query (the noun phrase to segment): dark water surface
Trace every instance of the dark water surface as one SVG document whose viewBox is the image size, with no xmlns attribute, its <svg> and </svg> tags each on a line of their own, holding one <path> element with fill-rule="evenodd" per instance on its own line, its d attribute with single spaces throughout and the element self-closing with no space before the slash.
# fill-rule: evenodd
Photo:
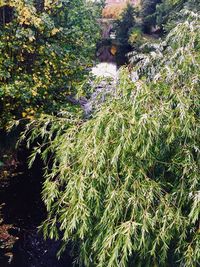
<svg viewBox="0 0 200 267">
<path fill-rule="evenodd" d="M 115 40 L 104 40 L 98 44 L 97 47 L 96 56 L 99 62 L 100 62 L 114 63 L 119 67 L 128 63 L 128 59 L 127 54 L 134 49 L 129 45 L 121 45 Z"/>
<path fill-rule="evenodd" d="M 62 257 L 58 262 L 56 255 L 61 243 L 50 240 L 44 240 L 42 233 L 38 233 L 38 227 L 46 216 L 45 208 L 41 200 L 42 180 L 43 182 L 42 173 L 42 166 L 39 159 L 30 171 L 28 168 L 26 163 L 27 159 L 25 151 L 20 153 L 19 161 L 24 163 L 17 168 L 17 175 L 9 179 L 9 183 L 0 187 L 0 203 L 4 203 L 2 211 L 3 217 L 4 219 L 3 224 L 8 225 L 14 225 L 8 231 L 11 237 L 14 237 L 15 241 L 16 241 L 12 249 L 7 248 L 0 252 L 0 267 L 68 267 L 72 266 L 72 260 L 67 252 Z"/>
</svg>

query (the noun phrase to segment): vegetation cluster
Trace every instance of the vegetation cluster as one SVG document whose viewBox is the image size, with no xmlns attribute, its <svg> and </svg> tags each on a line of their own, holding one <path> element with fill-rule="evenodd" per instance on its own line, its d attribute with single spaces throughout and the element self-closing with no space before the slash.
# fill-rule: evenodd
<svg viewBox="0 0 200 267">
<path fill-rule="evenodd" d="M 13 58 L 5 52 L 7 59 L 11 59 L 10 76 L 5 76 L 5 60 L 1 65 L 3 76 L 1 81 L 3 90 L 2 103 L 8 103 L 4 93 L 10 92 L 13 99 L 19 100 L 17 109 L 26 106 L 17 93 L 24 88 L 31 96 L 35 86 L 44 84 L 48 93 L 42 106 L 43 112 L 38 118 L 33 118 L 22 134 L 21 140 L 26 140 L 28 146 L 35 145 L 30 158 L 30 167 L 38 155 L 44 160 L 45 170 L 42 197 L 47 209 L 48 215 L 42 226 L 45 237 L 62 240 L 62 245 L 59 254 L 63 252 L 68 244 L 74 244 L 77 265 L 89 267 L 120 267 L 131 266 L 164 267 L 173 266 L 196 267 L 200 265 L 200 192 L 199 188 L 200 178 L 199 174 L 200 164 L 200 74 L 200 5 L 194 0 L 162 0 L 161 2 L 145 0 L 141 1 L 141 14 L 140 28 L 132 7 L 128 7 L 117 27 L 117 36 L 125 43 L 132 41 L 136 48 L 129 55 L 129 64 L 120 68 L 115 90 L 103 103 L 96 108 L 89 118 L 85 117 L 81 109 L 67 108 L 63 105 L 55 108 L 52 99 L 59 97 L 65 103 L 65 92 L 55 91 L 67 84 L 69 92 L 77 92 L 77 86 L 84 77 L 85 69 L 91 61 L 94 43 L 97 39 L 92 15 L 97 16 L 98 12 L 90 9 L 92 4 L 87 5 L 83 0 L 70 1 L 64 0 L 38 10 L 33 8 L 35 16 L 21 15 L 3 24 L 2 32 L 20 28 L 22 32 L 20 38 L 13 34 L 5 35 L 0 48 L 7 52 L 6 36 L 17 42 L 12 51 Z M 32 57 L 26 56 L 21 48 L 23 37 L 28 43 L 28 53 L 36 54 L 32 64 Z M 27 29 L 39 29 L 41 38 L 31 35 L 25 35 Z M 154 30 L 159 28 L 160 39 L 146 38 L 147 33 L 155 34 Z M 17 62 L 25 62 L 22 67 L 13 69 Z M 9 114 L 9 106 L 3 109 L 5 116 Z M 56 24 L 50 27 L 51 17 Z M 15 12 L 19 12 L 17 6 L 13 4 Z M 19 87 L 14 87 L 17 81 L 21 83 Z M 52 113 L 48 115 L 49 102 Z M 35 73 L 38 80 L 33 83 Z M 44 91 L 37 88 L 37 94 Z M 33 66 L 30 74 L 28 66 Z M 62 49 L 55 50 L 59 44 Z M 41 60 L 49 61 L 46 65 Z M 45 83 L 39 80 L 44 78 Z"/>
<path fill-rule="evenodd" d="M 99 8 L 82 0 L 70 1 L 65 0 L 59 1 L 40 1 L 11 0 L 7 1 L 0 1 L 0 108 L 1 119 L 0 127 L 5 128 L 9 122 L 15 119 L 26 118 L 31 119 L 44 112 L 50 113 L 59 111 L 61 105 L 66 105 L 66 96 L 75 92 L 84 79 L 88 69 L 94 59 L 94 52 L 96 47 L 96 43 L 99 38 L 99 28 L 97 24 L 96 19 L 99 13 Z"/>
<path fill-rule="evenodd" d="M 192 9 L 182 9 L 180 19 L 174 29 L 170 30 L 162 42 L 147 43 L 140 48 L 140 52 L 133 52 L 131 56 L 132 71 L 122 67 L 116 95 L 112 97 L 96 111 L 90 119 L 86 121 L 80 117 L 75 116 L 68 113 L 58 118 L 46 116 L 32 123 L 27 129 L 28 134 L 31 128 L 35 129 L 28 137 L 28 143 L 40 135 L 43 141 L 34 151 L 31 160 L 39 153 L 47 164 L 43 195 L 49 215 L 43 226 L 45 235 L 63 240 L 63 250 L 70 239 L 79 244 L 78 257 L 80 265 L 92 266 L 198 266 L 200 257 L 199 244 L 200 240 L 199 231 L 199 163 L 200 156 L 199 143 L 199 69 L 200 63 L 199 52 L 200 44 L 199 13 L 195 13 Z M 48 155 L 53 155 L 53 164 L 48 165 Z"/>
</svg>

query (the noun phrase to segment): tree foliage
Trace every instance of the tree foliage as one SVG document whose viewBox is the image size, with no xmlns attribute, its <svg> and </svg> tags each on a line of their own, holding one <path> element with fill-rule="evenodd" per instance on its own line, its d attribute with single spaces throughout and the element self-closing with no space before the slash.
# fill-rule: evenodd
<svg viewBox="0 0 200 267">
<path fill-rule="evenodd" d="M 118 45 L 118 47 L 116 57 L 117 64 L 120 65 L 124 64 L 124 59 L 126 56 L 126 54 L 132 50 L 132 48 L 129 42 L 129 40 L 130 34 L 133 28 L 136 24 L 135 20 L 136 12 L 134 8 L 131 4 L 127 4 L 127 5 L 123 12 L 122 13 L 121 17 L 117 20 L 114 28 L 116 32 L 116 38 Z"/>
<path fill-rule="evenodd" d="M 96 21 L 98 11 L 92 3 L 88 4 L 83 0 L 75 0 L 71 1 L 65 0 L 36 0 L 38 1 L 12 0 L 6 1 L 0 0 L 0 108 L 1 120 L 0 127 L 5 126 L 9 120 L 25 117 L 32 118 L 38 113 L 44 112 L 50 112 L 58 110 L 61 104 L 66 103 L 66 96 L 70 93 L 76 91 L 76 87 L 82 82 L 86 73 L 86 69 L 92 62 L 94 55 L 96 43 L 99 37 L 99 30 Z"/>
<path fill-rule="evenodd" d="M 156 6 L 156 13 L 155 11 L 156 21 L 157 25 L 164 28 L 165 32 L 167 32 L 175 27 L 177 23 L 177 21 L 181 21 L 183 17 L 179 14 L 182 9 L 184 8 L 191 9 L 195 12 L 199 12 L 200 10 L 200 5 L 199 1 L 189 0 L 173 0 L 175 1 L 167 0 L 163 0 L 161 3 Z"/>
<path fill-rule="evenodd" d="M 120 4 L 115 4 L 108 6 L 104 7 L 102 14 L 103 18 L 112 19 L 119 19 L 121 14 L 122 14 L 124 10 L 126 7 L 126 3 L 122 3 Z"/>
<path fill-rule="evenodd" d="M 140 15 L 142 19 L 143 28 L 144 32 L 149 33 L 151 32 L 153 26 L 154 28 L 156 24 L 156 17 L 155 13 L 156 9 L 156 5 L 162 1 L 160 0 L 141 0 L 141 8 Z"/>
<path fill-rule="evenodd" d="M 116 37 L 120 43 L 121 44 L 127 45 L 128 44 L 129 34 L 132 28 L 134 27 L 135 23 L 135 17 L 136 13 L 133 6 L 130 4 L 128 4 L 126 8 L 123 12 L 120 19 L 116 21 Z"/>
<path fill-rule="evenodd" d="M 200 127 L 199 112 L 200 108 L 199 79 L 200 57 L 200 14 L 185 10 L 184 18 L 167 36 L 165 41 L 155 45 L 150 44 L 138 58 L 134 55 L 132 61 L 137 63 L 131 75 L 126 68 L 122 69 L 115 97 L 111 97 L 95 112 L 90 120 L 85 120 L 68 112 L 59 117 L 46 116 L 28 126 L 27 131 L 23 136 L 28 138 L 28 144 L 39 136 L 44 140 L 35 150 L 30 161 L 39 153 L 46 163 L 46 178 L 44 183 L 43 196 L 48 212 L 48 217 L 43 226 L 45 235 L 63 240 L 63 250 L 70 239 L 79 245 L 79 263 L 87 266 L 108 267 L 139 266 L 200 266 L 200 237 L 199 230 L 200 197 L 199 184 L 200 150 L 199 145 Z"/>
</svg>

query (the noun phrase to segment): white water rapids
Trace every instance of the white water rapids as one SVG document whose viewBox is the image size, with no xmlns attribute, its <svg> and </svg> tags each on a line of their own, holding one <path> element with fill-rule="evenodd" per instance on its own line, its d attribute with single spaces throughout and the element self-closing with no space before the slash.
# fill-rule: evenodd
<svg viewBox="0 0 200 267">
<path fill-rule="evenodd" d="M 92 75 L 99 79 L 99 81 L 96 85 L 94 82 L 94 91 L 91 95 L 89 99 L 82 105 L 83 110 L 84 109 L 86 116 L 90 115 L 93 110 L 97 109 L 100 104 L 101 106 L 101 103 L 105 102 L 106 98 L 115 93 L 115 87 L 117 80 L 118 73 L 117 68 L 117 64 L 113 63 L 102 62 L 93 67 L 91 71 Z"/>
<path fill-rule="evenodd" d="M 103 62 L 101 63 L 100 63 L 93 67 L 91 72 L 92 72 L 93 75 L 97 77 L 107 78 L 111 77 L 110 78 L 116 79 L 117 75 L 117 65 L 115 63 L 111 63 Z"/>
<path fill-rule="evenodd" d="M 115 94 L 116 85 L 117 81 L 118 74 L 117 65 L 114 63 L 112 63 L 103 62 L 98 64 L 91 69 L 91 73 L 94 78 L 96 78 L 91 80 L 91 85 L 93 89 L 93 92 L 87 100 L 85 97 L 81 97 L 77 99 L 76 99 L 72 96 L 68 96 L 68 100 L 74 104 L 78 104 L 81 105 L 82 109 L 83 109 L 86 116 L 87 117 L 104 102 L 110 96 Z"/>
</svg>

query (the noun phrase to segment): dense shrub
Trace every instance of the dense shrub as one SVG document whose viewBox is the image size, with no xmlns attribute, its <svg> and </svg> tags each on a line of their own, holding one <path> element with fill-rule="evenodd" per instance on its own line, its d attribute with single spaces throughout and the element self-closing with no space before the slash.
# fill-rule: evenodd
<svg viewBox="0 0 200 267">
<path fill-rule="evenodd" d="M 66 98 L 67 94 L 75 92 L 76 88 L 83 80 L 86 72 L 86 68 L 91 64 L 94 54 L 96 42 L 99 36 L 99 30 L 96 21 L 97 10 L 92 5 L 86 4 L 84 0 L 75 0 L 71 1 L 63 0 L 41 1 L 10 0 L 8 1 L 0 1 L 0 108 L 1 120 L 0 127 L 4 127 L 11 119 L 18 119 L 22 117 L 29 118 L 33 118 L 37 113 L 46 112 L 52 112 L 58 110 L 61 104 L 66 104 Z"/>
</svg>

